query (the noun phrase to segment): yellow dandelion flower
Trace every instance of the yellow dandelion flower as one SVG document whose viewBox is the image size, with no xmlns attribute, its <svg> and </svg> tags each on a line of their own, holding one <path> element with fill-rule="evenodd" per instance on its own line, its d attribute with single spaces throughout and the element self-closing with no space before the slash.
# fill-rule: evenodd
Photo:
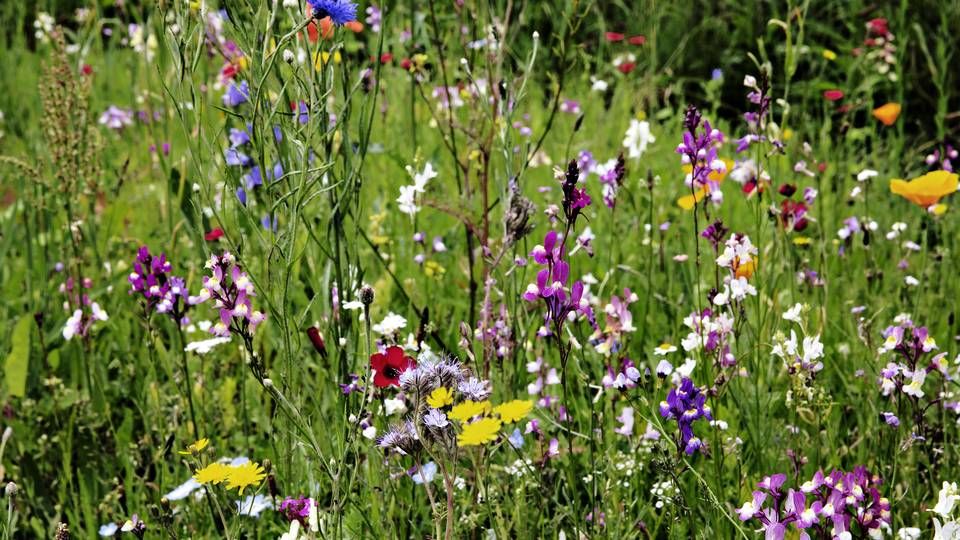
<svg viewBox="0 0 960 540">
<path fill-rule="evenodd" d="M 501 419 L 504 423 L 513 423 L 527 416 L 531 411 L 534 403 L 530 400 L 513 400 L 494 407 L 493 412 L 499 415 Z"/>
<path fill-rule="evenodd" d="M 231 467 L 219 462 L 214 462 L 203 468 L 196 471 L 193 477 L 199 484 L 218 484 L 224 482 L 227 478 L 230 472 Z"/>
<path fill-rule="evenodd" d="M 266 476 L 265 471 L 263 467 L 254 462 L 248 462 L 240 465 L 228 467 L 227 484 L 227 489 L 238 489 L 238 494 L 241 495 L 246 487 L 258 485 Z"/>
<path fill-rule="evenodd" d="M 177 452 L 181 455 L 193 455 L 198 454 L 204 450 L 209 444 L 209 438 L 202 438 L 187 446 L 186 450 Z"/>
<path fill-rule="evenodd" d="M 457 443 L 459 447 L 481 445 L 495 440 L 502 425 L 501 419 L 486 417 L 466 425 L 458 436 Z"/>
<path fill-rule="evenodd" d="M 479 402 L 467 400 L 454 406 L 448 415 L 448 417 L 461 422 L 465 422 L 474 417 L 485 413 L 489 411 L 491 407 L 491 403 L 487 400 Z"/>
<path fill-rule="evenodd" d="M 453 400 L 452 392 L 448 389 L 444 387 L 436 388 L 427 399 L 429 406 L 436 409 L 439 409 L 452 404 Z"/>
</svg>

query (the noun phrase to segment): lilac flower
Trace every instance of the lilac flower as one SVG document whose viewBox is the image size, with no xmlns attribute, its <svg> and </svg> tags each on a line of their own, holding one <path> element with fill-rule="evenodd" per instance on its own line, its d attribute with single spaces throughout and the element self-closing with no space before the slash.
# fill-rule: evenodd
<svg viewBox="0 0 960 540">
<path fill-rule="evenodd" d="M 431 408 L 423 418 L 423 422 L 425 426 L 441 429 L 448 426 L 449 422 L 445 414 L 437 409 Z"/>
<path fill-rule="evenodd" d="M 694 435 L 693 426 L 694 422 L 701 419 L 713 420 L 710 408 L 705 405 L 706 397 L 702 390 L 694 385 L 691 379 L 684 377 L 679 387 L 671 389 L 666 400 L 660 403 L 660 413 L 662 417 L 675 420 L 679 428 L 679 438 L 676 442 L 679 448 L 683 449 L 690 456 L 702 448 L 702 441 Z"/>
<path fill-rule="evenodd" d="M 209 328 L 212 334 L 222 337 L 229 337 L 232 331 L 247 336 L 254 334 L 257 326 L 266 319 L 266 315 L 252 308 L 251 300 L 255 295 L 253 283 L 236 263 L 236 259 L 227 251 L 220 255 L 213 254 L 206 265 L 212 275 L 203 277 L 203 286 L 198 295 L 188 297 L 188 304 L 197 305 L 211 299 L 215 300 L 215 307 L 219 309 L 219 321 Z"/>
<path fill-rule="evenodd" d="M 356 19 L 357 3 L 349 2 L 342 0 L 307 0 L 312 10 L 312 16 L 317 19 L 330 18 L 334 24 L 341 26 Z"/>
</svg>

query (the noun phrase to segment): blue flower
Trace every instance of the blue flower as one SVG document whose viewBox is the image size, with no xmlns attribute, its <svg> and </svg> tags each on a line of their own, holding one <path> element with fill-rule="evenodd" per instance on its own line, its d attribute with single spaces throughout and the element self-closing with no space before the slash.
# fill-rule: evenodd
<svg viewBox="0 0 960 540">
<path fill-rule="evenodd" d="M 340 0 L 308 0 L 312 9 L 313 17 L 320 19 L 329 16 L 334 24 L 341 26 L 349 22 L 356 20 L 357 4 Z"/>
<path fill-rule="evenodd" d="M 248 81 L 242 81 L 238 84 L 232 82 L 223 96 L 223 106 L 236 107 L 248 101 L 250 95 Z"/>
</svg>

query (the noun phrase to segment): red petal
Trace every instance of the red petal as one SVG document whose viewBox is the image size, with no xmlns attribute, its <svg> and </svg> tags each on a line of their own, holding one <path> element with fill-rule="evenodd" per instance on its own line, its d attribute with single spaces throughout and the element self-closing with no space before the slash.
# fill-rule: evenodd
<svg viewBox="0 0 960 540">
<path fill-rule="evenodd" d="M 205 234 L 205 241 L 215 241 L 222 237 L 225 234 L 221 228 L 216 228 Z"/>
<path fill-rule="evenodd" d="M 639 46 L 645 44 L 646 40 L 645 36 L 641 35 L 637 35 L 637 36 L 630 37 L 628 41 L 631 45 L 635 45 Z"/>
<path fill-rule="evenodd" d="M 622 41 L 625 37 L 625 35 L 621 33 L 611 32 L 607 32 L 605 35 L 607 41 L 612 42 L 617 42 Z"/>
</svg>

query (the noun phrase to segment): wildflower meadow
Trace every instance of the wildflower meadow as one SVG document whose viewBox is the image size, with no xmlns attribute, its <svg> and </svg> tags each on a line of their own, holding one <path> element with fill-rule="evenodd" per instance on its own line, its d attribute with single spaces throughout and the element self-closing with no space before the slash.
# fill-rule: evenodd
<svg viewBox="0 0 960 540">
<path fill-rule="evenodd" d="M 956 0 L 676 2 L 601 0 L 6 0 L 0 3 L 0 531 L 0 538 L 453 539 L 960 539 L 960 197 L 960 4 Z"/>
</svg>

